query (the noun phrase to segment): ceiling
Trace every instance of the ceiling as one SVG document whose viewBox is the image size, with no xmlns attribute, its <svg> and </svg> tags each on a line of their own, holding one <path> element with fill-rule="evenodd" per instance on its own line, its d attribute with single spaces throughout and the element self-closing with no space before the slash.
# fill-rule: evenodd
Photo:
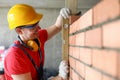
<svg viewBox="0 0 120 80">
<path fill-rule="evenodd" d="M 61 8 L 65 6 L 65 0 L 1 0 L 0 3 L 0 7 L 4 7 L 2 8 L 7 7 L 9 7 L 15 4 L 20 3 L 26 3 L 31 5 L 37 8 Z M 92 7 L 94 5 L 99 1 L 101 0 L 78 0 L 78 8 L 84 10 L 84 9 L 88 9 Z"/>
</svg>

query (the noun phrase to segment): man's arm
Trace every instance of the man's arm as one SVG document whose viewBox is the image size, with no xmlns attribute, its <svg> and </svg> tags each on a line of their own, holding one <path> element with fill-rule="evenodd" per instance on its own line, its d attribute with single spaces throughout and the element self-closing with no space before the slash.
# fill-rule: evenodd
<svg viewBox="0 0 120 80">
<path fill-rule="evenodd" d="M 47 28 L 48 35 L 48 39 L 49 39 L 59 32 L 61 31 L 62 27 L 62 16 L 60 14 L 57 19 L 55 24 Z"/>
<path fill-rule="evenodd" d="M 30 72 L 28 73 L 16 75 L 12 75 L 13 80 L 32 80 L 31 73 Z"/>
<path fill-rule="evenodd" d="M 58 16 L 56 21 L 54 25 L 51 26 L 46 29 L 48 33 L 48 39 L 49 39 L 59 32 L 60 32 L 62 28 L 63 18 L 65 19 L 69 17 L 70 13 L 70 10 L 67 8 L 62 8 L 60 11 L 60 15 Z"/>
</svg>

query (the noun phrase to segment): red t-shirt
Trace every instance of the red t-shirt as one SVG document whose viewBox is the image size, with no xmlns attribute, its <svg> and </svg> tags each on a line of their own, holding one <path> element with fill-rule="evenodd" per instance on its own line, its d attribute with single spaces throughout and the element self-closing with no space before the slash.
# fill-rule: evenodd
<svg viewBox="0 0 120 80">
<path fill-rule="evenodd" d="M 32 78 L 32 80 L 38 80 L 37 78 L 37 74 L 36 70 L 33 65 L 31 61 L 30 60 L 21 49 L 15 46 L 13 46 L 9 48 L 7 52 L 7 54 L 4 61 L 4 68 L 6 80 L 13 80 L 11 76 L 12 75 L 22 74 L 26 73 L 31 72 Z M 47 31 L 45 30 L 41 30 L 39 31 L 40 37 L 39 35 L 40 44 L 41 48 L 40 46 L 42 53 L 42 60 L 41 60 L 38 52 L 35 52 L 27 48 L 23 47 L 30 55 L 33 59 L 34 61 L 37 65 L 39 68 L 41 61 L 44 66 L 44 45 L 47 40 L 48 36 Z M 19 41 L 15 41 L 14 43 L 19 45 L 20 43 Z"/>
</svg>

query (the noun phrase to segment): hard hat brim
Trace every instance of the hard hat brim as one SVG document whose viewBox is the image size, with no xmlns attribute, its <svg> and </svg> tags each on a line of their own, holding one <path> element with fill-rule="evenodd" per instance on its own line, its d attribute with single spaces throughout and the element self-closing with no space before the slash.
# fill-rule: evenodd
<svg viewBox="0 0 120 80">
<path fill-rule="evenodd" d="M 43 15 L 41 14 L 37 14 L 35 19 L 25 25 L 29 25 L 34 24 L 38 22 L 42 19 Z"/>
</svg>

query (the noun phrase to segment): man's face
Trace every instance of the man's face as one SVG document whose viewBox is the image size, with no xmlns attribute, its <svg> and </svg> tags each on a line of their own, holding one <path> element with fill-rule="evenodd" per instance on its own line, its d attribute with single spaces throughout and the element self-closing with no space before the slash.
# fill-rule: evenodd
<svg viewBox="0 0 120 80">
<path fill-rule="evenodd" d="M 38 38 L 38 32 L 40 29 L 39 25 L 40 24 L 36 23 L 32 25 L 28 25 L 21 28 L 21 34 L 24 38 L 25 40 L 29 40 Z"/>
</svg>

